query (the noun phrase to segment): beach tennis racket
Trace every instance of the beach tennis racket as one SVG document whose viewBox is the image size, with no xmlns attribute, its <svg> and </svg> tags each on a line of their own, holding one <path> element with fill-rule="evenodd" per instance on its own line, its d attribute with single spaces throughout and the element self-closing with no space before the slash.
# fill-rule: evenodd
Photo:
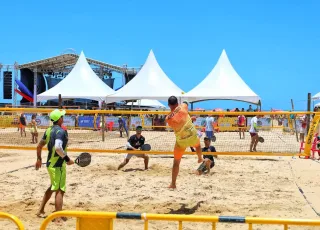
<svg viewBox="0 0 320 230">
<path fill-rule="evenodd" d="M 85 167 L 89 165 L 91 162 L 91 155 L 89 153 L 85 152 L 82 153 L 76 158 L 75 163 L 81 167 Z"/>
<path fill-rule="evenodd" d="M 211 139 L 213 143 L 214 142 L 216 141 L 216 136 L 214 134 Z"/>
<path fill-rule="evenodd" d="M 200 166 L 198 167 L 197 171 L 205 172 L 207 169 L 205 162 L 202 162 Z"/>
<path fill-rule="evenodd" d="M 259 135 L 258 140 L 259 142 L 263 143 L 264 142 L 264 138 L 260 136 Z"/>
<path fill-rule="evenodd" d="M 144 151 L 150 151 L 151 149 L 151 145 L 149 144 L 145 144 L 141 146 L 141 150 Z"/>
</svg>

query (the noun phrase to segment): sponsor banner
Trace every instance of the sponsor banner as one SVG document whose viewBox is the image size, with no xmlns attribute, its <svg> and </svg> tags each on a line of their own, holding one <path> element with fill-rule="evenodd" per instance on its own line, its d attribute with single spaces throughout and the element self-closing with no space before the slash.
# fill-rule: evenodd
<svg viewBox="0 0 320 230">
<path fill-rule="evenodd" d="M 151 127 L 153 122 L 153 119 L 151 118 L 144 118 L 144 126 L 146 126 Z"/>
<path fill-rule="evenodd" d="M 15 126 L 17 127 L 19 123 L 19 119 L 18 118 L 20 117 L 13 115 L 1 115 L 0 123 L 0 127 L 10 127 Z"/>
<path fill-rule="evenodd" d="M 237 126 L 237 122 L 238 118 L 236 117 L 220 117 L 218 118 L 218 122 L 219 130 L 222 131 L 231 131 L 238 130 Z"/>
<path fill-rule="evenodd" d="M 131 117 L 131 125 L 130 129 L 134 129 L 133 130 L 138 126 L 142 126 L 142 119 L 139 117 Z"/>
<path fill-rule="evenodd" d="M 206 121 L 205 123 L 205 117 L 197 117 L 195 122 L 194 123 L 195 126 L 200 126 L 198 127 L 202 126 L 201 127 L 205 126 Z"/>
<path fill-rule="evenodd" d="M 37 126 L 48 126 L 52 125 L 52 123 L 49 116 L 48 115 L 46 116 L 42 115 L 40 116 L 36 116 L 36 117 L 35 121 L 36 119 Z M 27 123 L 27 125 L 31 123 L 31 120 L 32 114 L 25 114 Z"/>
<path fill-rule="evenodd" d="M 83 127 L 92 128 L 94 127 L 94 117 L 92 116 L 79 116 L 78 119 L 78 123 L 79 127 Z"/>
<path fill-rule="evenodd" d="M 118 119 L 120 118 L 113 116 L 105 116 L 105 123 L 106 125 L 112 123 L 113 123 L 112 127 L 114 128 L 118 128 L 119 126 L 119 124 Z M 102 121 L 102 117 L 100 116 L 98 116 L 96 120 L 96 124 L 98 128 L 99 126 L 99 129 L 102 124 L 100 124 Z"/>
<path fill-rule="evenodd" d="M 63 121 L 64 119 L 63 125 L 69 127 L 75 127 L 75 116 L 64 116 Z"/>
<path fill-rule="evenodd" d="M 271 118 L 269 117 L 265 117 L 261 118 L 258 118 L 257 124 L 259 128 L 262 128 L 264 130 L 270 130 L 272 125 Z M 247 119 L 247 125 L 249 128 L 247 129 L 250 129 L 251 121 L 252 118 L 250 117 L 248 118 Z"/>
</svg>

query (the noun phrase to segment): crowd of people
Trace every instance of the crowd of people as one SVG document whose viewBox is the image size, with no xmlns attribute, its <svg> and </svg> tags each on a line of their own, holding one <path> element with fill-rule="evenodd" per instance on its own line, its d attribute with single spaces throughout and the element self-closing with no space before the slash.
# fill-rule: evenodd
<svg viewBox="0 0 320 230">
<path fill-rule="evenodd" d="M 188 102 L 178 103 L 178 99 L 172 95 L 168 100 L 168 104 L 170 108 L 170 113 L 164 118 L 166 122 L 174 132 L 175 136 L 175 145 L 173 151 L 173 161 L 171 181 L 168 189 L 176 189 L 177 185 L 177 179 L 182 158 L 187 148 L 191 147 L 191 151 L 196 153 L 199 166 L 195 172 L 197 175 L 208 174 L 215 165 L 215 158 L 217 158 L 216 148 L 212 144 L 216 139 L 214 125 L 215 120 L 213 116 L 209 115 L 205 118 L 205 134 L 203 146 L 201 144 L 200 139 L 203 133 L 197 129 L 194 123 L 195 120 L 189 115 L 188 106 Z M 40 216 L 44 214 L 44 209 L 46 204 L 54 192 L 56 193 L 55 200 L 55 211 L 62 210 L 63 198 L 66 188 L 66 165 L 71 165 L 75 162 L 69 158 L 66 150 L 68 142 L 68 133 L 66 128 L 62 125 L 65 111 L 55 110 L 50 113 L 50 118 L 53 123 L 45 132 L 37 148 L 37 158 L 35 166 L 37 170 L 42 167 L 42 149 L 46 144 L 48 147 L 48 155 L 46 164 L 51 183 L 45 193 L 37 215 Z M 135 130 L 135 134 L 129 137 L 127 120 L 123 117 L 119 115 L 118 119 L 120 135 L 121 138 L 125 132 L 128 138 L 126 145 L 127 153 L 124 157 L 123 161 L 119 164 L 118 169 L 119 170 L 126 166 L 132 157 L 142 158 L 144 162 L 144 169 L 148 171 L 150 158 L 145 151 L 141 151 L 148 141 L 143 135 L 143 130 L 142 126 L 137 126 Z M 250 148 L 250 152 L 257 152 L 257 145 L 260 139 L 258 132 L 258 119 L 262 116 L 258 115 L 254 115 L 251 119 L 249 133 L 251 137 Z M 237 118 L 240 140 L 245 138 L 246 122 L 245 115 L 239 115 Z M 23 114 L 21 114 L 19 127 L 22 131 L 26 124 L 26 120 Z M 31 126 L 33 130 L 35 134 L 36 127 L 35 116 L 32 116 Z M 37 134 L 32 139 L 36 141 Z"/>
</svg>

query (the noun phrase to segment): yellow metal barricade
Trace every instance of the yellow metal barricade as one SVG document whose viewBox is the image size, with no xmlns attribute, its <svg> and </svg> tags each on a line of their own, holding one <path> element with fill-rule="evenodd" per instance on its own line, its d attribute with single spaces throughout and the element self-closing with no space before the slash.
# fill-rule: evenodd
<svg viewBox="0 0 320 230">
<path fill-rule="evenodd" d="M 21 221 L 15 216 L 7 213 L 1 212 L 0 213 L 0 218 L 4 219 L 8 219 L 15 223 L 15 224 L 19 230 L 23 230 L 25 229 Z"/>
<path fill-rule="evenodd" d="M 287 230 L 289 226 L 320 226 L 320 220 L 302 219 L 289 219 L 267 218 L 250 217 L 232 216 L 210 216 L 184 215 L 162 214 L 135 213 L 107 212 L 93 212 L 71 211 L 62 211 L 60 212 L 56 212 L 48 216 L 41 225 L 40 230 L 45 230 L 50 221 L 56 218 L 63 217 L 73 217 L 77 218 L 77 230 L 113 230 L 113 219 L 136 219 L 144 221 L 144 230 L 148 230 L 149 221 L 174 221 L 178 223 L 178 228 L 176 229 L 182 230 L 183 222 L 204 222 L 212 224 L 212 230 L 216 230 L 217 224 L 215 223 L 221 223 L 248 224 L 248 229 L 253 230 L 254 224 L 265 225 L 282 225 L 285 230 Z"/>
</svg>

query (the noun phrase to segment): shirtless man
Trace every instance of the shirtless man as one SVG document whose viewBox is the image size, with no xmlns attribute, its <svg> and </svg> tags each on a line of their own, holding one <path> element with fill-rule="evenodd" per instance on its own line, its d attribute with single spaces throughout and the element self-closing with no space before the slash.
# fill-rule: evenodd
<svg viewBox="0 0 320 230">
<path fill-rule="evenodd" d="M 169 188 L 176 189 L 176 181 L 179 171 L 179 167 L 181 159 L 187 147 L 195 147 L 198 157 L 198 163 L 203 162 L 202 152 L 199 138 L 197 135 L 197 131 L 188 113 L 188 105 L 186 101 L 180 105 L 178 104 L 178 100 L 175 96 L 171 96 L 168 100 L 168 104 L 172 112 L 166 117 L 166 121 L 168 124 L 174 131 L 176 138 L 176 143 L 174 149 L 174 159 L 172 171 L 172 181 Z"/>
</svg>

